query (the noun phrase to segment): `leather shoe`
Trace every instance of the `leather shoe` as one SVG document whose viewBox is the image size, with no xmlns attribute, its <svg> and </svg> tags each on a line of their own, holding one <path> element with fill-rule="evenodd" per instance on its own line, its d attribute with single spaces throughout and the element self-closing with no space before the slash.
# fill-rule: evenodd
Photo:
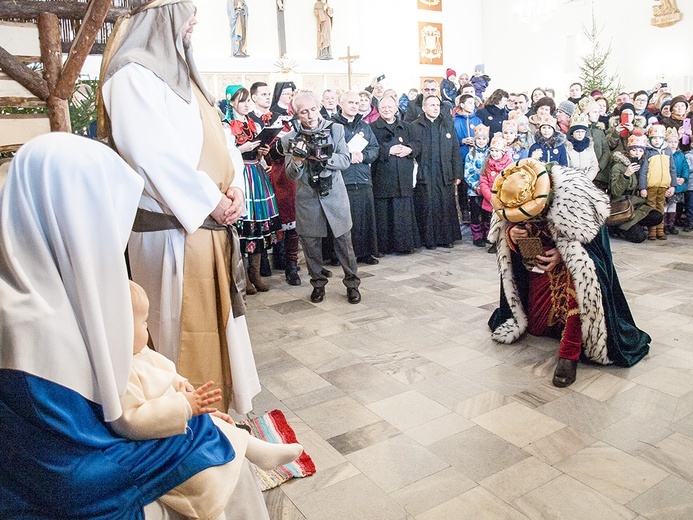
<svg viewBox="0 0 693 520">
<path fill-rule="evenodd" d="M 576 379 L 576 372 L 578 361 L 576 360 L 571 360 L 563 358 L 558 358 L 558 362 L 553 379 L 553 385 L 557 387 L 567 387 L 574 383 Z"/>
<path fill-rule="evenodd" d="M 361 300 L 361 296 L 359 291 L 358 288 L 353 287 L 347 289 L 347 296 L 349 303 L 354 304 L 358 304 Z"/>
<path fill-rule="evenodd" d="M 331 270 L 324 268 L 321 269 L 321 274 L 327 278 L 333 277 L 332 276 L 333 274 Z"/>
<path fill-rule="evenodd" d="M 374 265 L 379 264 L 379 260 L 373 256 L 372 255 L 368 255 L 368 256 L 358 258 L 357 261 L 368 265 Z"/>
<path fill-rule="evenodd" d="M 323 287 L 314 287 L 310 297 L 311 302 L 315 303 L 319 303 L 323 301 L 325 294 L 325 288 Z"/>
</svg>

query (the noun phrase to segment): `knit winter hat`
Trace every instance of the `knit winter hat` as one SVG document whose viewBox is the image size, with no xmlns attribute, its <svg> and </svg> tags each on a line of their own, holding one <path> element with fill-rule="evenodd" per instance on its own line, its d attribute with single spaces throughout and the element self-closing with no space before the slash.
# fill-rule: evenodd
<svg viewBox="0 0 693 520">
<path fill-rule="evenodd" d="M 663 101 L 660 107 L 660 110 L 664 108 L 666 106 L 671 104 L 672 99 L 668 99 L 664 101 Z"/>
<path fill-rule="evenodd" d="M 638 147 L 646 150 L 648 144 L 647 139 L 643 132 L 639 129 L 634 129 L 632 133 L 629 137 L 627 143 L 627 147 L 630 148 Z M 659 124 L 655 126 L 660 126 Z"/>
<path fill-rule="evenodd" d="M 476 71 L 480 71 L 483 75 L 485 72 L 485 66 L 482 62 L 481 64 L 477 64 L 474 69 Z"/>
<path fill-rule="evenodd" d="M 665 139 L 666 141 L 673 140 L 679 140 L 679 135 L 677 129 L 676 129 L 672 127 L 668 127 L 665 131 Z"/>
<path fill-rule="evenodd" d="M 596 108 L 596 110 L 600 108 L 598 104 L 595 99 L 590 96 L 586 96 L 580 100 L 576 109 L 580 113 L 585 114 L 591 111 Z"/>
<path fill-rule="evenodd" d="M 453 76 L 457 76 L 457 75 L 456 71 L 450 68 L 446 69 L 446 78 L 448 78 L 452 75 Z"/>
<path fill-rule="evenodd" d="M 478 124 L 474 129 L 474 138 L 479 137 L 483 135 L 487 138 L 489 138 L 490 132 L 490 127 L 482 124 Z"/>
<path fill-rule="evenodd" d="M 557 110 L 559 110 L 565 113 L 569 116 L 572 116 L 575 110 L 575 104 L 569 101 L 565 100 L 566 101 L 563 101 L 558 105 Z"/>
<path fill-rule="evenodd" d="M 523 222 L 542 213 L 548 202 L 551 189 L 551 181 L 544 164 L 537 160 L 528 157 L 513 164 L 500 173 L 494 182 L 491 201 L 495 213 L 498 218 L 511 222 Z"/>
<path fill-rule="evenodd" d="M 589 123 L 588 117 L 584 114 L 580 114 L 576 112 L 573 115 L 570 120 L 570 131 L 571 133 L 576 130 L 587 130 Z"/>
<path fill-rule="evenodd" d="M 623 111 L 627 110 L 631 110 L 635 115 L 635 108 L 633 104 L 631 103 L 625 103 L 621 106 L 619 114 L 620 115 Z"/>
<path fill-rule="evenodd" d="M 672 107 L 677 103 L 683 103 L 686 105 L 686 109 L 688 109 L 689 105 L 689 103 L 686 97 L 682 95 L 679 95 L 671 99 L 671 107 Z"/>
<path fill-rule="evenodd" d="M 490 149 L 494 149 L 503 150 L 507 147 L 507 143 L 501 133 L 496 133 L 491 140 L 490 145 Z"/>
<path fill-rule="evenodd" d="M 648 130 L 648 137 L 651 138 L 656 137 L 660 137 L 665 138 L 665 132 L 666 130 L 664 126 L 660 124 L 655 124 L 650 126 Z"/>
<path fill-rule="evenodd" d="M 502 131 L 507 131 L 505 130 L 512 131 L 516 133 L 517 133 L 517 129 L 518 125 L 516 120 L 512 119 L 507 119 L 509 120 L 504 120 L 502 124 Z"/>
<path fill-rule="evenodd" d="M 555 118 L 549 115 L 541 118 L 538 123 L 537 127 L 540 128 L 543 126 L 549 126 L 555 130 L 553 131 L 557 131 L 557 122 Z"/>
</svg>

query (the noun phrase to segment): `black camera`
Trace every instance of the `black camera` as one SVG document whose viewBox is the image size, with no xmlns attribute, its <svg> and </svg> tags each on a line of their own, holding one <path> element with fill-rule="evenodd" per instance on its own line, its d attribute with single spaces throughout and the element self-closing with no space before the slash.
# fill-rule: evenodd
<svg viewBox="0 0 693 520">
<path fill-rule="evenodd" d="M 325 170 L 327 162 L 332 156 L 334 149 L 333 144 L 329 142 L 329 131 L 323 131 L 312 133 L 304 133 L 299 130 L 297 134 L 294 138 L 289 140 L 289 152 L 293 155 L 307 160 L 307 164 L 309 176 L 309 184 L 323 197 L 328 194 L 332 186 L 332 176 L 330 172 Z M 297 146 L 298 143 L 303 143 L 303 146 Z"/>
</svg>

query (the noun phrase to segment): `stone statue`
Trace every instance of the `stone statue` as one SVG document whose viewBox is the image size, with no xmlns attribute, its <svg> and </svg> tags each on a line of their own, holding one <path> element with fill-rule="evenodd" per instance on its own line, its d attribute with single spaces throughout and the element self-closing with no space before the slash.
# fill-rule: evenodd
<svg viewBox="0 0 693 520">
<path fill-rule="evenodd" d="M 314 6 L 314 12 L 317 22 L 317 59 L 326 60 L 332 59 L 331 46 L 331 38 L 333 15 L 333 8 L 329 5 L 327 0 L 317 0 Z"/>
<path fill-rule="evenodd" d="M 248 57 L 247 50 L 247 30 L 248 8 L 245 0 L 227 0 L 227 13 L 229 18 L 232 43 L 233 48 L 232 52 L 234 57 Z"/>
</svg>

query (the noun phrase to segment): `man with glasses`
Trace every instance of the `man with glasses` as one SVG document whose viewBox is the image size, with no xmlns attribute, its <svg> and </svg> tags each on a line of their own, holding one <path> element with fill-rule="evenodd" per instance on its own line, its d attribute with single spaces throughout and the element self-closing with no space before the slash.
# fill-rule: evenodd
<svg viewBox="0 0 693 520">
<path fill-rule="evenodd" d="M 635 108 L 635 115 L 644 117 L 649 123 L 649 119 L 654 116 L 647 109 L 648 102 L 649 100 L 649 96 L 647 92 L 643 90 L 639 90 L 641 91 L 636 92 L 633 99 L 633 104 Z"/>
<path fill-rule="evenodd" d="M 409 102 L 404 118 L 405 122 L 411 122 L 417 119 L 423 113 L 422 104 L 424 99 L 429 96 L 433 96 L 440 97 L 439 87 L 438 82 L 434 79 L 425 79 L 423 83 L 422 94 L 419 94 L 415 100 Z M 440 111 L 443 118 L 452 121 L 452 113 L 453 107 L 449 102 L 444 100 L 440 105 Z"/>
</svg>

